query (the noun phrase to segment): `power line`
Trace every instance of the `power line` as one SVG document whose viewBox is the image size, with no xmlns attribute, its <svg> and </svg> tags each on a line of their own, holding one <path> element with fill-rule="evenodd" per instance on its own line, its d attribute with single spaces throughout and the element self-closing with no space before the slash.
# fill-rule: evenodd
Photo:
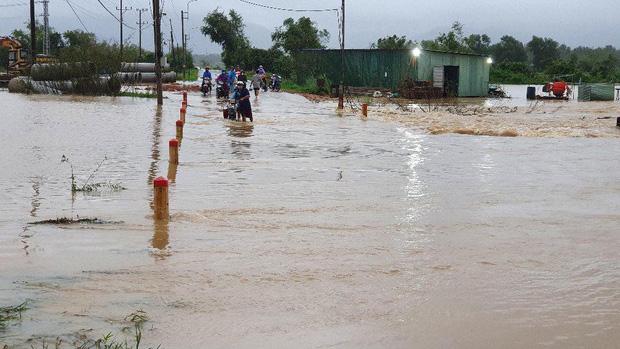
<svg viewBox="0 0 620 349">
<path fill-rule="evenodd" d="M 97 0 L 102 7 L 115 19 L 120 23 L 120 22 L 119 18 L 114 15 L 102 2 L 101 0 Z M 122 24 L 129 29 L 136 30 L 136 28 L 130 26 L 125 23 Z"/>
<path fill-rule="evenodd" d="M 275 10 L 293 12 L 324 12 L 339 11 L 339 8 L 323 9 L 301 9 L 283 8 L 270 6 L 262 4 L 255 3 L 245 0 L 238 0 L 241 2 L 260 7 Z"/>
<path fill-rule="evenodd" d="M 75 10 L 72 5 L 69 1 L 70 0 L 65 0 L 69 6 L 72 10 L 74 14 L 75 14 L 79 21 L 82 25 L 86 31 L 86 32 L 90 32 L 85 25 Z"/>
<path fill-rule="evenodd" d="M 102 0 L 97 0 L 106 11 L 114 18 L 118 21 L 120 22 L 120 21 L 105 5 L 100 1 Z"/>
</svg>

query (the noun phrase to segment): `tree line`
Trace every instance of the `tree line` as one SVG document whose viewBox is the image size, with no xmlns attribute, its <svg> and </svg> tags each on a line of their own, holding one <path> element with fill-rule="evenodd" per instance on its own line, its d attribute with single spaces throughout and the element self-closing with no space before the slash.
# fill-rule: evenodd
<svg viewBox="0 0 620 349">
<path fill-rule="evenodd" d="M 612 46 L 595 48 L 581 47 L 571 48 L 550 38 L 534 36 L 529 42 L 524 43 L 507 34 L 494 44 L 487 34 L 464 35 L 463 24 L 455 22 L 448 32 L 439 34 L 435 39 L 415 42 L 404 36 L 393 35 L 379 39 L 369 47 L 379 49 L 411 49 L 418 46 L 430 50 L 487 55 L 495 60 L 490 72 L 490 82 L 512 84 L 541 83 L 555 79 L 589 82 L 612 82 L 620 79 L 620 51 Z M 272 47 L 265 49 L 253 47 L 245 34 L 245 26 L 242 16 L 233 10 L 226 12 L 215 9 L 204 18 L 201 32 L 222 47 L 222 60 L 227 69 L 238 65 L 247 70 L 255 70 L 261 64 L 272 72 L 291 78 L 296 62 L 296 53 L 302 49 L 323 49 L 331 36 L 327 30 L 318 28 L 317 24 L 307 17 L 297 19 L 287 18 L 272 34 Z M 119 67 L 121 61 L 154 62 L 154 52 L 143 50 L 141 57 L 138 46 L 126 43 L 121 58 L 118 43 L 100 40 L 92 33 L 76 30 L 59 33 L 50 27 L 50 53 L 63 62 L 91 61 L 101 70 L 113 70 Z M 24 48 L 30 48 L 29 23 L 25 23 L 25 29 L 14 29 L 10 35 L 21 42 Z M 182 70 L 181 49 L 176 47 L 168 50 L 168 61 L 176 71 Z M 37 21 L 36 30 L 36 52 L 43 52 L 43 27 Z M 0 63 L 5 69 L 8 61 L 8 49 L 0 49 Z M 194 64 L 192 52 L 188 50 L 185 68 L 192 68 Z"/>
<path fill-rule="evenodd" d="M 528 42 L 524 43 L 509 35 L 502 36 L 499 42 L 492 44 L 489 36 L 485 34 L 472 34 L 466 37 L 463 32 L 463 27 L 461 23 L 455 22 L 447 33 L 442 33 L 432 40 L 424 40 L 419 43 L 409 40 L 404 36 L 395 35 L 379 39 L 376 43 L 371 44 L 371 48 L 386 49 L 410 49 L 420 45 L 423 49 L 465 53 L 471 53 L 491 56 L 495 62 L 491 68 L 490 79 L 492 83 L 518 84 L 543 83 L 553 79 L 558 79 L 577 82 L 614 82 L 620 80 L 620 51 L 612 46 L 608 46 L 597 48 L 581 47 L 571 48 L 552 39 L 535 36 Z"/>
<path fill-rule="evenodd" d="M 50 55 L 56 58 L 61 62 L 92 62 L 99 72 L 109 72 L 118 71 L 122 62 L 155 62 L 155 56 L 154 52 L 142 49 L 142 53 L 137 45 L 125 42 L 121 58 L 119 43 L 101 40 L 93 33 L 77 30 L 69 30 L 62 33 L 57 32 L 54 28 L 49 27 Z M 9 36 L 22 44 L 22 49 L 29 50 L 31 43 L 29 28 L 30 24 L 27 21 L 24 25 L 25 29 L 14 29 Z M 173 70 L 180 71 L 183 66 L 181 48 L 177 47 L 173 49 L 168 48 L 169 52 L 166 56 Z M 43 52 L 43 45 L 44 37 L 43 26 L 37 21 L 35 27 L 35 48 L 38 53 Z M 8 48 L 0 48 L 0 67 L 6 69 L 8 65 Z M 186 68 L 194 68 L 192 52 L 188 50 L 186 58 Z"/>
<path fill-rule="evenodd" d="M 301 49 L 308 48 L 325 48 L 325 44 L 329 39 L 329 34 L 327 30 L 319 30 L 315 22 L 307 17 L 302 17 L 297 20 L 290 18 L 286 19 L 281 26 L 276 28 L 271 35 L 273 45 L 268 49 L 252 47 L 249 40 L 245 34 L 245 27 L 242 16 L 232 9 L 227 13 L 216 9 L 208 14 L 203 20 L 204 24 L 201 28 L 201 32 L 213 42 L 219 44 L 222 48 L 222 60 L 228 69 L 239 66 L 246 70 L 256 70 L 261 64 L 270 71 L 288 77 L 293 73 L 296 52 Z"/>
</svg>

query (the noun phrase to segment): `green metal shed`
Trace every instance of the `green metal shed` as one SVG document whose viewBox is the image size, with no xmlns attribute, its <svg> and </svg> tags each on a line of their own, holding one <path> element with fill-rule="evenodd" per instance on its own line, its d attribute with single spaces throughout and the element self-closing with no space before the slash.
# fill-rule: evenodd
<svg viewBox="0 0 620 349">
<path fill-rule="evenodd" d="M 437 87 L 441 87 L 452 92 L 460 97 L 472 97 L 487 96 L 488 88 L 490 65 L 487 56 L 472 54 L 453 53 L 427 50 L 421 50 L 420 56 L 415 58 L 412 50 L 347 49 L 345 53 L 345 82 L 346 86 L 363 87 L 380 87 L 398 90 L 404 81 L 427 81 Z M 295 53 L 297 65 L 295 70 L 300 83 L 311 77 L 316 77 L 324 75 L 334 83 L 339 83 L 341 67 L 341 50 L 312 49 L 299 51 Z"/>
</svg>

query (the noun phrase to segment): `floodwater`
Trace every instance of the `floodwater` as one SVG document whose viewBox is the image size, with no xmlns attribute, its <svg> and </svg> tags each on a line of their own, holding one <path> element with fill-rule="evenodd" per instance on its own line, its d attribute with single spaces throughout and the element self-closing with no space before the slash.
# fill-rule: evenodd
<svg viewBox="0 0 620 349">
<path fill-rule="evenodd" d="M 384 100 L 369 106 L 371 114 L 382 116 L 388 121 L 397 122 L 412 128 L 422 129 L 432 134 L 444 134 L 449 133 L 469 135 L 519 137 L 539 137 L 562 138 L 572 137 L 601 138 L 620 138 L 620 129 L 616 128 L 616 119 L 620 114 L 620 108 L 617 103 L 607 102 L 578 102 L 575 98 L 568 101 L 560 100 L 548 100 L 530 101 L 525 98 L 527 85 L 508 85 L 503 87 L 511 98 L 493 99 L 476 98 L 478 99 L 431 100 L 414 103 L 400 101 L 398 105 Z M 574 98 L 578 96 L 578 87 L 574 87 Z M 542 91 L 538 91 L 538 95 L 545 95 Z M 359 104 L 362 100 L 352 102 Z"/>
<path fill-rule="evenodd" d="M 11 348 L 40 347 L 61 337 L 66 347 L 112 333 L 123 339 L 130 314 L 143 310 L 149 319 L 142 327 L 142 347 L 183 348 L 228 347 L 266 348 L 315 347 L 464 348 L 582 347 L 615 348 L 620 341 L 620 181 L 620 145 L 614 120 L 594 118 L 615 113 L 616 103 L 581 104 L 570 102 L 551 118 L 566 123 L 567 133 L 529 133 L 509 138 L 432 132 L 432 120 L 455 116 L 442 109 L 425 125 L 417 120 L 423 112 L 383 112 L 365 119 L 352 112 L 336 113 L 333 102 L 312 103 L 297 95 L 268 93 L 253 104 L 255 124 L 224 121 L 214 98 L 191 94 L 178 168 L 169 168 L 167 141 L 174 136 L 181 95 L 169 93 L 162 110 L 156 109 L 154 100 L 125 98 L 15 95 L 0 90 L 1 155 L 0 228 L 0 307 L 28 301 L 28 310 L 0 333 L 0 342 Z M 152 180 L 169 173 L 177 178 L 170 188 L 171 222 L 154 224 L 152 217 Z M 90 181 L 120 183 L 127 190 L 71 194 L 71 167 L 60 158 L 69 157 L 79 186 L 101 165 Z M 34 221 L 76 216 L 103 219 L 104 224 L 31 225 Z M 511 120 L 516 113 L 486 113 L 462 118 Z M 578 114 L 586 116 L 588 131 L 570 133 Z M 521 131 L 531 129 L 521 114 Z M 550 116 L 541 112 L 532 118 L 544 119 Z M 606 136 L 591 138 L 587 132 Z"/>
</svg>

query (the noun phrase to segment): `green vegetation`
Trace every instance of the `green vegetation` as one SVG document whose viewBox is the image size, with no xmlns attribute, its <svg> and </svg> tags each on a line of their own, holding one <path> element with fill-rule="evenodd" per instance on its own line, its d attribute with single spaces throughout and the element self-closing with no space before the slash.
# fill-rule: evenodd
<svg viewBox="0 0 620 349">
<path fill-rule="evenodd" d="M 126 91 L 121 93 L 116 96 L 120 97 L 124 97 L 143 98 L 148 98 L 148 99 L 157 97 L 155 93 L 151 92 L 130 92 Z"/>
<path fill-rule="evenodd" d="M 129 325 L 122 328 L 121 332 L 131 334 L 131 339 L 118 340 L 115 335 L 109 333 L 95 340 L 89 339 L 80 341 L 73 343 L 67 343 L 78 349 L 139 349 L 142 341 L 142 325 L 148 321 L 145 311 L 137 311 L 127 316 L 124 320 L 129 324 Z M 41 343 L 41 349 L 57 349 L 62 348 L 63 340 L 58 337 L 52 345 L 45 342 Z M 34 349 L 34 345 L 30 347 Z M 161 346 L 156 347 L 160 348 Z"/>
<path fill-rule="evenodd" d="M 0 331 L 3 331 L 6 327 L 8 321 L 17 320 L 21 318 L 21 313 L 29 308 L 26 308 L 27 302 L 22 303 L 22 304 L 15 306 L 0 307 Z"/>
<path fill-rule="evenodd" d="M 33 222 L 28 224 L 39 225 L 58 225 L 79 224 L 118 224 L 123 222 L 117 221 L 107 221 L 101 220 L 97 218 L 79 218 L 79 215 L 77 219 L 64 217 L 60 218 L 39 221 Z"/>
<path fill-rule="evenodd" d="M 183 67 L 183 49 L 177 46 L 170 52 L 166 56 L 169 63 L 173 71 L 177 72 L 177 74 L 182 73 Z M 194 68 L 194 59 L 192 51 L 186 48 L 185 59 L 185 66 L 186 70 Z M 154 56 L 153 61 L 154 63 Z"/>
<path fill-rule="evenodd" d="M 71 170 L 71 192 L 74 194 L 78 192 L 96 192 L 103 188 L 113 191 L 125 190 L 126 188 L 119 183 L 105 182 L 93 183 L 89 183 L 90 181 L 100 168 L 107 159 L 107 156 L 101 161 L 97 167 L 90 175 L 87 179 L 82 186 L 78 186 L 77 184 L 73 166 L 68 157 L 67 158 L 64 154 L 61 159 L 61 163 L 69 163 Z"/>
<path fill-rule="evenodd" d="M 120 48 L 118 44 L 99 40 L 94 33 L 90 33 L 79 30 L 69 30 L 62 33 L 57 32 L 54 28 L 50 26 L 50 54 L 63 63 L 82 62 L 90 62 L 95 66 L 97 73 L 114 73 L 120 70 L 121 62 L 155 62 L 154 52 L 142 49 L 142 56 L 138 46 L 128 42 L 124 44 L 122 58 L 120 54 Z M 14 29 L 9 36 L 19 41 L 25 49 L 30 48 L 29 22 L 25 22 L 25 29 Z M 178 72 L 182 70 L 181 49 L 176 48 L 173 54 L 168 54 L 168 60 L 171 64 L 172 69 Z M 36 21 L 36 49 L 39 53 L 43 51 L 43 25 Z M 0 47 L 0 69 L 8 67 L 8 49 Z M 194 68 L 193 56 L 191 50 L 186 51 L 186 67 Z"/>
<path fill-rule="evenodd" d="M 316 79 L 312 78 L 306 79 L 304 83 L 300 85 L 295 83 L 296 79 L 286 79 L 282 81 L 281 88 L 282 91 L 291 92 L 306 93 L 322 95 L 326 95 L 329 94 L 329 86 L 331 85 L 330 81 L 326 79 L 324 87 L 319 88 Z"/>
<path fill-rule="evenodd" d="M 611 82 L 620 80 L 620 51 L 612 46 L 597 48 L 578 47 L 573 49 L 552 39 L 533 36 L 529 42 L 525 44 L 511 36 L 503 36 L 498 43 L 491 45 L 491 40 L 487 35 L 473 34 L 467 37 L 463 33 L 463 25 L 455 21 L 450 32 L 441 34 L 435 40 L 421 41 L 424 49 L 488 55 L 494 58 L 495 62 L 491 69 L 490 76 L 491 83 L 514 84 L 539 84 L 558 78 L 568 81 L 599 82 Z"/>
<path fill-rule="evenodd" d="M 204 19 L 204 25 L 201 29 L 202 33 L 216 43 L 220 44 L 223 50 L 222 59 L 228 70 L 239 65 L 246 71 L 255 71 L 261 65 L 273 72 L 286 77 L 291 75 L 294 67 L 295 51 L 304 48 L 323 48 L 325 43 L 329 38 L 329 33 L 325 30 L 319 30 L 314 22 L 308 17 L 301 17 L 296 21 L 291 18 L 286 19 L 281 27 L 277 28 L 272 35 L 273 46 L 268 49 L 260 49 L 251 46 L 244 32 L 243 18 L 232 9 L 228 14 L 216 10 L 209 13 Z"/>
<path fill-rule="evenodd" d="M 199 71 L 197 68 L 193 67 L 193 68 L 186 69 L 186 76 L 184 80 L 183 78 L 182 71 L 178 71 L 177 74 L 177 78 L 178 80 L 189 81 L 195 81 L 198 79 Z"/>
<path fill-rule="evenodd" d="M 462 24 L 456 21 L 448 32 L 439 34 L 434 40 L 413 41 L 404 36 L 393 35 L 378 39 L 371 47 L 381 49 L 410 49 L 417 46 L 430 50 L 480 54 L 492 57 L 495 62 L 491 69 L 490 78 L 491 83 L 538 84 L 559 77 L 567 81 L 604 82 L 620 80 L 620 51 L 612 46 L 593 48 L 583 47 L 571 48 L 550 38 L 534 36 L 529 42 L 524 43 L 509 35 L 502 36 L 495 44 L 487 34 L 475 34 L 466 35 Z M 287 18 L 271 35 L 273 46 L 268 49 L 252 47 L 244 31 L 245 27 L 243 17 L 233 9 L 227 12 L 216 9 L 204 17 L 201 32 L 222 47 L 222 60 L 227 70 L 240 65 L 245 71 L 252 72 L 260 65 L 284 77 L 286 88 L 308 90 L 310 85 L 306 83 L 299 85 L 292 85 L 294 67 L 300 64 L 296 53 L 302 49 L 324 48 L 330 36 L 329 31 L 319 28 L 308 16 L 297 19 Z M 119 71 L 121 61 L 154 62 L 154 52 L 146 51 L 140 56 L 138 46 L 129 43 L 125 44 L 122 58 L 118 44 L 99 40 L 94 34 L 78 30 L 68 30 L 61 34 L 50 28 L 50 52 L 62 62 L 90 62 L 97 73 L 113 73 Z M 188 50 L 186 54 L 186 81 L 195 81 L 201 71 L 195 69 L 193 53 Z M 177 74 L 182 71 L 182 50 L 176 46 L 168 56 L 168 60 Z M 24 47 L 29 47 L 30 41 L 27 22 L 24 29 L 13 30 L 10 35 L 21 42 Z M 37 50 L 41 51 L 43 46 L 43 27 L 37 21 L 36 40 Z M 8 52 L 6 48 L 0 48 L 0 69 L 7 66 Z M 151 98 L 151 97 L 126 93 L 122 96 Z M 311 72 L 316 77 L 323 72 Z M 212 66 L 213 71 L 219 70 Z"/>
<path fill-rule="evenodd" d="M 396 49 L 412 49 L 416 46 L 412 41 L 407 39 L 405 36 L 399 37 L 396 35 L 378 39 L 377 43 L 371 44 L 371 49 L 379 49 L 383 50 Z"/>
<path fill-rule="evenodd" d="M 295 21 L 291 18 L 284 20 L 283 26 L 276 28 L 275 32 L 271 35 L 272 40 L 276 49 L 283 49 L 286 54 L 292 55 L 300 49 L 317 48 L 325 48 L 324 44 L 328 41 L 330 36 L 327 30 L 319 30 L 309 17 L 302 17 Z"/>
</svg>

